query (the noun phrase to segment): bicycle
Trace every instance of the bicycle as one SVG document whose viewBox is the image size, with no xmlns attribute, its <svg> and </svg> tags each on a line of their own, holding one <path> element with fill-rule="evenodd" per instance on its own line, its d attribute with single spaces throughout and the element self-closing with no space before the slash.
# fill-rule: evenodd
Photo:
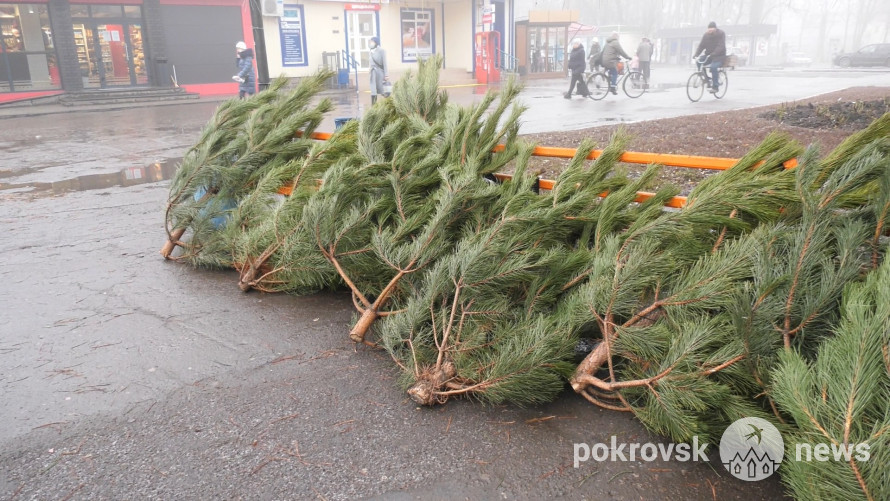
<svg viewBox="0 0 890 501">
<path fill-rule="evenodd" d="M 647 91 L 648 83 L 643 76 L 642 72 L 635 70 L 624 71 L 625 63 L 618 63 L 619 76 L 616 85 L 620 85 L 626 95 L 631 98 L 637 98 Z M 603 70 L 587 75 L 586 82 L 591 100 L 601 100 L 608 94 L 610 86 L 610 79 L 608 74 Z"/>
<path fill-rule="evenodd" d="M 694 60 L 697 66 L 697 70 L 689 78 L 687 82 L 686 90 L 688 98 L 693 102 L 699 101 L 703 95 L 706 88 L 712 87 L 709 67 L 707 65 L 711 56 L 702 55 Z M 728 86 L 728 77 L 725 69 L 721 67 L 718 71 L 719 84 L 720 84 L 718 92 L 714 93 L 715 98 L 719 99 L 725 96 Z"/>
</svg>

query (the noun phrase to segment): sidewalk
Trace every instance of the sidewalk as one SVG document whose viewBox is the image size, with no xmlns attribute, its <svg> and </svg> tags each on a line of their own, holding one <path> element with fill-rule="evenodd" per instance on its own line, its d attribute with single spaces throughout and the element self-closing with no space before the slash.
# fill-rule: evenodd
<svg viewBox="0 0 890 501">
<path fill-rule="evenodd" d="M 0 104 L 0 119 L 68 113 L 121 110 L 162 106 L 202 104 L 212 102 L 219 103 L 238 96 L 237 94 L 227 95 L 203 96 L 197 99 L 158 100 L 154 101 L 121 103 L 91 104 L 68 106 L 58 103 L 58 96 L 49 97 L 41 101 L 34 102 L 28 101 L 4 103 Z M 358 73 L 359 88 L 357 92 L 355 87 L 325 89 L 319 95 L 333 99 L 341 105 L 344 99 L 351 99 L 353 108 L 355 104 L 355 97 L 358 93 L 360 106 L 365 110 L 370 104 L 370 95 L 368 91 L 367 73 Z M 469 87 L 479 87 L 488 88 L 483 84 L 477 84 L 469 73 L 458 70 L 443 70 L 440 76 L 440 86 L 444 88 Z M 400 78 L 401 74 L 394 73 L 392 77 L 395 82 Z M 355 78 L 355 74 L 350 74 L 351 81 Z"/>
</svg>

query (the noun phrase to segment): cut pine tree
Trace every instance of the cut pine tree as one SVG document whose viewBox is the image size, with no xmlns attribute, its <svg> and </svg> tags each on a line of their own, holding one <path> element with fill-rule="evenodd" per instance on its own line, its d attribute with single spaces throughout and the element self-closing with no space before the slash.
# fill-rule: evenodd
<svg viewBox="0 0 890 501">
<path fill-rule="evenodd" d="M 187 152 L 172 182 L 166 215 L 169 240 L 162 251 L 168 258 L 172 256 L 171 245 L 182 247 L 182 253 L 176 258 L 186 260 L 196 265 L 227 267 L 232 265 L 231 243 L 222 229 L 234 219 L 240 225 L 250 224 L 234 213 L 242 199 L 253 193 L 258 183 L 267 173 L 308 154 L 314 143 L 309 137 L 333 106 L 330 100 L 323 99 L 313 104 L 331 73 L 320 72 L 314 76 L 304 79 L 292 90 L 286 90 L 287 79 L 281 78 L 274 81 L 268 89 L 246 100 L 231 100 L 222 104 L 203 131 L 198 143 Z M 190 228 L 190 237 L 186 243 L 182 237 Z"/>
<path fill-rule="evenodd" d="M 304 223 L 314 234 L 319 251 L 332 265 L 351 292 L 360 316 L 350 332 L 350 339 L 362 343 L 375 319 L 398 310 L 415 291 L 413 278 L 438 260 L 452 252 L 461 226 L 467 221 L 485 217 L 498 189 L 482 178 L 501 169 L 517 156 L 518 119 L 523 109 L 513 103 L 521 88 L 514 82 L 508 82 L 500 92 L 490 92 L 477 104 L 468 108 L 447 105 L 443 99 L 431 105 L 426 96 L 435 95 L 438 79 L 438 59 L 420 65 L 417 77 L 404 78 L 397 83 L 393 97 L 378 104 L 371 111 L 389 112 L 388 123 L 381 129 L 375 129 L 363 122 L 359 130 L 359 149 L 366 165 L 385 167 L 384 184 L 374 181 L 353 183 L 338 196 L 318 197 L 307 209 Z M 380 144 L 397 144 L 394 149 L 381 151 Z M 505 150 L 496 154 L 491 151 L 499 144 L 505 144 Z"/>
</svg>

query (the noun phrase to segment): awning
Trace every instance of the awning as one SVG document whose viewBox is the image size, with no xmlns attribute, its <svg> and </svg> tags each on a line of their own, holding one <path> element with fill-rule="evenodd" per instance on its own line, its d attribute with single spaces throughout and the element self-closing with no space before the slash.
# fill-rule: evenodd
<svg viewBox="0 0 890 501">
<path fill-rule="evenodd" d="M 594 26 L 584 25 L 580 23 L 576 22 L 571 22 L 568 28 L 569 40 L 577 37 L 588 37 L 593 36 L 598 32 L 598 27 Z"/>
</svg>

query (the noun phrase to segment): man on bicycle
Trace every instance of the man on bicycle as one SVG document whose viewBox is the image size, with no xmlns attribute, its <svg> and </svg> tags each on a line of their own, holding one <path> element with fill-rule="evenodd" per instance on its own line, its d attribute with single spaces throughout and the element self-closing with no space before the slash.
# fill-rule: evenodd
<svg viewBox="0 0 890 501">
<path fill-rule="evenodd" d="M 711 21 L 698 46 L 693 57 L 696 58 L 703 53 L 710 57 L 709 62 L 709 66 L 711 73 L 711 86 L 709 93 L 717 93 L 719 88 L 719 68 L 723 65 L 726 54 L 725 32 L 719 29 L 714 21 Z"/>
<path fill-rule="evenodd" d="M 617 95 L 617 81 L 618 71 L 617 66 L 621 57 L 630 61 L 631 58 L 623 49 L 620 44 L 618 31 L 613 33 L 607 38 L 602 57 L 602 66 L 608 70 L 610 78 L 610 92 Z"/>
</svg>

